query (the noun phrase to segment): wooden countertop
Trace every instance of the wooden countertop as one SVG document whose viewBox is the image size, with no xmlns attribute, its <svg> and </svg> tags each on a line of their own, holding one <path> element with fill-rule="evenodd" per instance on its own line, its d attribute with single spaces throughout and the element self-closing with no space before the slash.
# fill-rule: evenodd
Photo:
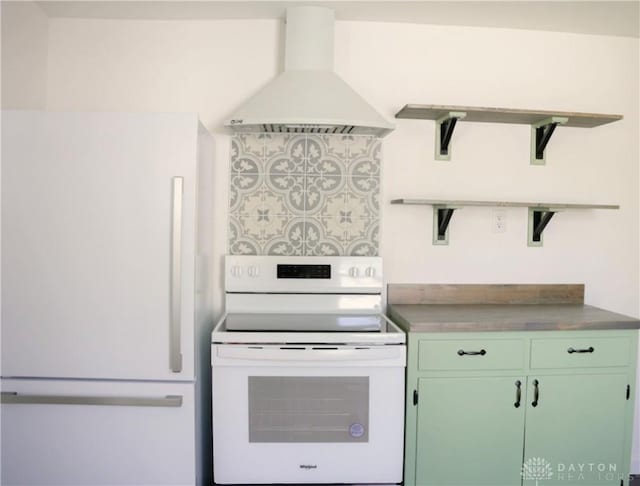
<svg viewBox="0 0 640 486">
<path fill-rule="evenodd" d="M 597 330 L 640 329 L 640 320 L 584 304 L 584 284 L 505 284 L 388 284 L 388 315 L 406 331 L 415 332 L 531 331 L 546 330 Z"/>
<path fill-rule="evenodd" d="M 530 304 L 519 305 L 509 304 L 448 304 L 444 305 L 434 304 L 393 304 L 388 307 L 389 317 L 405 330 L 411 332 L 467 332 L 490 331 L 526 331 L 549 330 L 607 330 L 640 329 L 640 320 L 587 305 L 577 304 L 562 304 L 558 305 Z"/>
</svg>

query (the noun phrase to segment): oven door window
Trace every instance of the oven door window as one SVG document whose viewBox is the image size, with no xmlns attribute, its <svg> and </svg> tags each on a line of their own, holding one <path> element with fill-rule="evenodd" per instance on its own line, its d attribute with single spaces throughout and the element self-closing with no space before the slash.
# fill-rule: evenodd
<svg viewBox="0 0 640 486">
<path fill-rule="evenodd" d="M 316 443 L 339 442 L 368 442 L 369 400 L 369 377 L 322 377 L 248 376 L 249 419 L 249 442 L 297 442 Z"/>
</svg>

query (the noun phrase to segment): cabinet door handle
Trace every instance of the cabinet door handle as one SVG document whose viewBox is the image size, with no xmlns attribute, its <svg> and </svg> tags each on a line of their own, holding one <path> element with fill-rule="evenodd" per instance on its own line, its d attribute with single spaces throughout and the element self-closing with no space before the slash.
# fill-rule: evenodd
<svg viewBox="0 0 640 486">
<path fill-rule="evenodd" d="M 514 404 L 514 408 L 519 408 L 521 403 L 521 384 L 522 384 L 520 380 L 515 381 L 516 391 L 516 401 Z"/>
<path fill-rule="evenodd" d="M 478 355 L 483 356 L 487 354 L 486 350 L 484 349 L 479 350 L 481 351 L 466 351 L 462 349 L 459 349 L 456 353 L 460 356 L 468 355 L 473 356 Z"/>
<path fill-rule="evenodd" d="M 539 381 L 536 379 L 533 380 L 534 390 L 534 399 L 531 405 L 534 407 L 537 407 L 539 400 Z"/>
<path fill-rule="evenodd" d="M 574 349 L 573 347 L 569 347 L 567 351 L 569 354 L 578 353 L 592 353 L 595 351 L 594 347 L 590 346 L 589 348 L 583 349 Z"/>
</svg>

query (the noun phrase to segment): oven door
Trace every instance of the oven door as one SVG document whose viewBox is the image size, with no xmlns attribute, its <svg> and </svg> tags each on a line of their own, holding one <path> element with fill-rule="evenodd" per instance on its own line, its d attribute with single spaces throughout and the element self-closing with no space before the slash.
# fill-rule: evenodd
<svg viewBox="0 0 640 486">
<path fill-rule="evenodd" d="M 330 346 L 308 345 L 284 346 L 214 345 L 212 350 L 213 390 L 214 478 L 218 484 L 251 483 L 398 483 L 402 481 L 404 418 L 404 369 L 406 361 L 406 348 L 402 346 Z"/>
</svg>

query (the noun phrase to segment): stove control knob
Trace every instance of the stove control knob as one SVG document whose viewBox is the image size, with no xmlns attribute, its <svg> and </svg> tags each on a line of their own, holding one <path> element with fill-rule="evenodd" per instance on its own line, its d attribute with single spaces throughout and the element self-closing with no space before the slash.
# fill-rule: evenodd
<svg viewBox="0 0 640 486">
<path fill-rule="evenodd" d="M 371 267 L 367 267 L 365 271 L 365 275 L 370 278 L 374 278 L 376 275 L 376 271 L 375 267 L 369 266 Z"/>
<path fill-rule="evenodd" d="M 243 272 L 242 267 L 238 265 L 235 265 L 231 267 L 230 272 L 232 276 L 237 277 L 241 277 Z"/>
<path fill-rule="evenodd" d="M 356 267 L 350 267 L 349 271 L 349 275 L 353 278 L 358 278 L 359 276 L 359 269 Z"/>
<path fill-rule="evenodd" d="M 247 272 L 250 277 L 258 277 L 260 273 L 260 271 L 258 266 L 249 266 Z"/>
</svg>

